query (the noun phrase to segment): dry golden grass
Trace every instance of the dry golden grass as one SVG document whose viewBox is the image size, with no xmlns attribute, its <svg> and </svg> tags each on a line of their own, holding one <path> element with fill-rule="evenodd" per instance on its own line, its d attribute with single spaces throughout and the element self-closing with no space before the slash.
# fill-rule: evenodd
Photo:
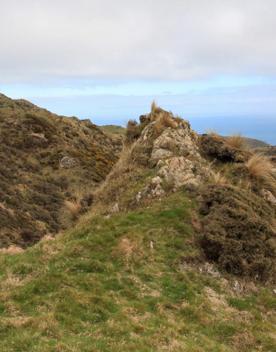
<svg viewBox="0 0 276 352">
<path fill-rule="evenodd" d="M 154 100 L 153 100 L 151 104 L 151 113 L 153 114 L 159 110 L 159 108 Z"/>
<path fill-rule="evenodd" d="M 113 252 L 113 256 L 122 258 L 124 262 L 125 262 L 128 266 L 131 259 L 140 257 L 142 256 L 142 252 L 141 247 L 138 242 L 133 239 L 131 240 L 126 237 L 122 237 L 117 246 L 114 248 Z"/>
<path fill-rule="evenodd" d="M 167 128 L 173 128 L 173 129 L 177 128 L 178 124 L 177 123 L 172 117 L 169 113 L 165 112 L 160 112 L 162 113 L 159 113 L 156 119 L 156 121 L 154 125 L 154 130 L 157 136 L 158 136 Z"/>
<path fill-rule="evenodd" d="M 254 154 L 245 164 L 252 178 L 259 180 L 265 183 L 271 187 L 275 190 L 276 190 L 275 170 L 273 165 L 269 158 L 261 154 Z"/>
<path fill-rule="evenodd" d="M 12 245 L 7 248 L 2 248 L 0 249 L 0 253 L 8 254 L 13 255 L 14 255 L 24 252 L 24 249 L 20 247 L 13 245 Z"/>
<path fill-rule="evenodd" d="M 120 155 L 120 158 L 113 168 L 110 173 L 93 194 L 94 198 L 93 206 L 91 210 L 94 214 L 106 214 L 107 210 L 112 203 L 118 202 L 119 196 L 121 193 L 125 192 L 125 187 L 130 181 L 131 176 L 138 168 L 131 156 L 132 151 L 136 144 L 135 141 L 131 146 L 125 145 Z M 89 212 L 86 216 L 82 216 L 78 221 L 78 223 L 85 223 L 91 214 Z"/>
<path fill-rule="evenodd" d="M 244 139 L 240 134 L 236 134 L 231 136 L 226 139 L 226 144 L 233 148 L 239 149 L 243 149 L 245 148 L 245 144 Z"/>
<path fill-rule="evenodd" d="M 72 201 L 66 200 L 64 204 L 65 206 L 65 207 L 73 219 L 76 219 L 80 213 L 81 209 L 81 205 L 79 201 L 76 200 Z"/>
<path fill-rule="evenodd" d="M 215 184 L 220 185 L 224 185 L 228 183 L 228 181 L 226 177 L 224 176 L 219 172 L 213 172 L 212 175 L 212 180 Z"/>
</svg>

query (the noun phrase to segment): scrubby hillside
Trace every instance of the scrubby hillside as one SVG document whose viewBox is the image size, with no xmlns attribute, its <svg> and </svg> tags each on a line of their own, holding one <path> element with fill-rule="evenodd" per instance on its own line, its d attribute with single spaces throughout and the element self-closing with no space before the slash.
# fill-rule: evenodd
<svg viewBox="0 0 276 352">
<path fill-rule="evenodd" d="M 226 272 L 263 281 L 276 281 L 276 230 L 275 226 L 276 210 L 276 186 L 275 169 L 269 158 L 252 152 L 243 147 L 240 137 L 224 138 L 214 134 L 198 136 L 191 128 L 189 123 L 153 105 L 151 114 L 140 116 L 140 124 L 131 121 L 128 126 L 127 135 L 130 146 L 126 149 L 124 159 L 108 177 L 103 189 L 98 192 L 99 204 L 103 209 L 109 206 L 111 211 L 118 209 L 125 210 L 139 206 L 147 206 L 148 202 L 184 188 L 190 194 L 190 198 L 197 202 L 198 242 L 206 259 L 217 264 L 220 269 Z M 149 175 L 146 184 L 143 184 L 145 175 Z M 125 187 L 131 183 L 131 193 L 129 187 Z M 141 178 L 143 186 L 139 185 Z"/>
<path fill-rule="evenodd" d="M 24 100 L 12 100 L 0 94 L 0 241 L 0 247 L 5 247 L 11 244 L 16 244 L 24 247 L 37 241 L 44 235 L 57 233 L 60 229 L 70 226 L 74 217 L 91 202 L 89 195 L 93 190 L 107 175 L 116 161 L 120 146 L 114 144 L 112 140 L 93 124 L 89 121 L 80 121 L 75 118 L 66 118 L 55 115 Z"/>
<path fill-rule="evenodd" d="M 227 142 L 217 135 L 198 136 L 187 122 L 153 105 L 151 113 L 140 116 L 140 123 L 129 122 L 126 134 L 127 141 L 119 160 L 103 183 L 93 192 L 93 205 L 72 230 L 59 234 L 54 238 L 47 236 L 35 246 L 17 254 L 10 252 L 0 253 L 0 349 L 7 352 L 20 351 L 83 351 L 118 351 L 229 352 L 274 351 L 276 346 L 275 333 L 275 209 L 275 175 L 270 160 L 240 148 L 239 141 L 234 138 Z"/>
<path fill-rule="evenodd" d="M 256 151 L 265 155 L 269 157 L 276 166 L 276 146 L 267 146 L 269 147 L 262 148 L 258 148 Z"/>
</svg>

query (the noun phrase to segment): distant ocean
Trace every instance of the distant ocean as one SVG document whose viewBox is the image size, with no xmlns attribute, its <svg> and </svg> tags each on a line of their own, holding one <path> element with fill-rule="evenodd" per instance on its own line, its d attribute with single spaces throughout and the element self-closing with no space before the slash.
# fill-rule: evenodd
<svg viewBox="0 0 276 352">
<path fill-rule="evenodd" d="M 80 118 L 90 118 L 95 123 L 99 125 L 112 124 L 125 126 L 129 119 L 138 119 L 140 114 L 147 112 L 150 104 L 144 97 L 98 96 L 88 96 L 80 97 L 36 98 L 31 99 L 32 102 L 59 114 L 70 116 L 74 115 Z M 200 116 L 200 112 L 189 112 L 189 108 L 185 109 L 182 104 L 178 105 L 173 102 L 168 102 L 164 101 L 161 106 L 190 121 L 192 128 L 199 133 L 203 133 L 209 130 L 213 130 L 222 135 L 229 135 L 239 133 L 246 137 L 258 139 L 276 146 L 276 115 L 256 116 L 243 115 L 239 116 L 235 112 L 235 117 L 231 116 L 223 116 L 216 115 L 215 117 L 204 114 Z"/>
<path fill-rule="evenodd" d="M 203 133 L 212 130 L 222 135 L 228 135 L 235 134 L 239 133 L 244 136 L 264 141 L 272 145 L 276 145 L 276 117 L 244 117 L 189 117 L 189 120 L 193 129 L 199 133 Z"/>
</svg>

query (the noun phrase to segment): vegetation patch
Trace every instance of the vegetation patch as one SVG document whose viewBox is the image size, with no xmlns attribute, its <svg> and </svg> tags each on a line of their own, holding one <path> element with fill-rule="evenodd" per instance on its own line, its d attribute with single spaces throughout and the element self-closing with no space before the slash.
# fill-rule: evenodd
<svg viewBox="0 0 276 352">
<path fill-rule="evenodd" d="M 248 151 L 241 149 L 242 144 L 242 140 L 239 136 L 226 139 L 214 133 L 209 134 L 203 134 L 201 137 L 200 135 L 199 144 L 202 155 L 212 160 L 216 160 L 223 163 L 232 162 L 243 162 L 247 160 L 250 154 Z"/>
<path fill-rule="evenodd" d="M 118 158 L 119 145 L 89 121 L 81 121 L 75 118 L 67 118 L 53 114 L 28 102 L 13 100 L 0 94 L 0 244 L 0 248 L 16 245 L 26 247 L 35 243 L 43 236 L 49 234 L 54 234 L 72 225 L 79 215 L 91 205 L 91 193 L 99 183 L 103 181 Z"/>
<path fill-rule="evenodd" d="M 208 260 L 216 262 L 221 269 L 236 275 L 247 276 L 259 280 L 275 280 L 276 248 L 275 244 L 276 238 L 275 230 L 272 226 L 275 215 L 275 210 L 264 200 L 260 196 L 235 186 L 216 184 L 207 186 L 202 193 L 200 212 L 202 216 L 202 235 L 200 241 L 201 246 Z"/>
</svg>

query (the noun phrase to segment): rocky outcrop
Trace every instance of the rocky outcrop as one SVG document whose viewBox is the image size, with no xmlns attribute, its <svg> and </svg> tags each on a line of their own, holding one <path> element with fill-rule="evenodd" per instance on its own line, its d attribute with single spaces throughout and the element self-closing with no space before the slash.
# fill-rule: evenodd
<svg viewBox="0 0 276 352">
<path fill-rule="evenodd" d="M 157 177 L 153 178 L 148 186 L 137 196 L 139 200 L 143 195 L 149 197 L 158 197 L 164 194 L 167 189 L 174 190 L 174 191 L 180 187 L 193 188 L 197 188 L 205 178 L 209 176 L 209 171 L 207 163 L 200 155 L 198 144 L 198 136 L 190 127 L 189 123 L 179 118 L 175 118 L 172 114 L 163 111 L 153 117 L 149 115 L 147 119 L 149 122 L 143 130 L 138 140 L 136 141 L 132 151 L 132 157 L 135 162 L 155 168 Z"/>
<path fill-rule="evenodd" d="M 157 166 L 159 169 L 157 174 L 164 180 L 167 184 L 172 185 L 173 189 L 176 189 L 182 186 L 190 187 L 195 188 L 199 186 L 204 176 L 202 167 L 198 161 L 197 162 L 190 160 L 185 157 L 181 156 L 177 157 L 178 156 L 174 156 L 163 160 L 159 160 Z"/>
</svg>

